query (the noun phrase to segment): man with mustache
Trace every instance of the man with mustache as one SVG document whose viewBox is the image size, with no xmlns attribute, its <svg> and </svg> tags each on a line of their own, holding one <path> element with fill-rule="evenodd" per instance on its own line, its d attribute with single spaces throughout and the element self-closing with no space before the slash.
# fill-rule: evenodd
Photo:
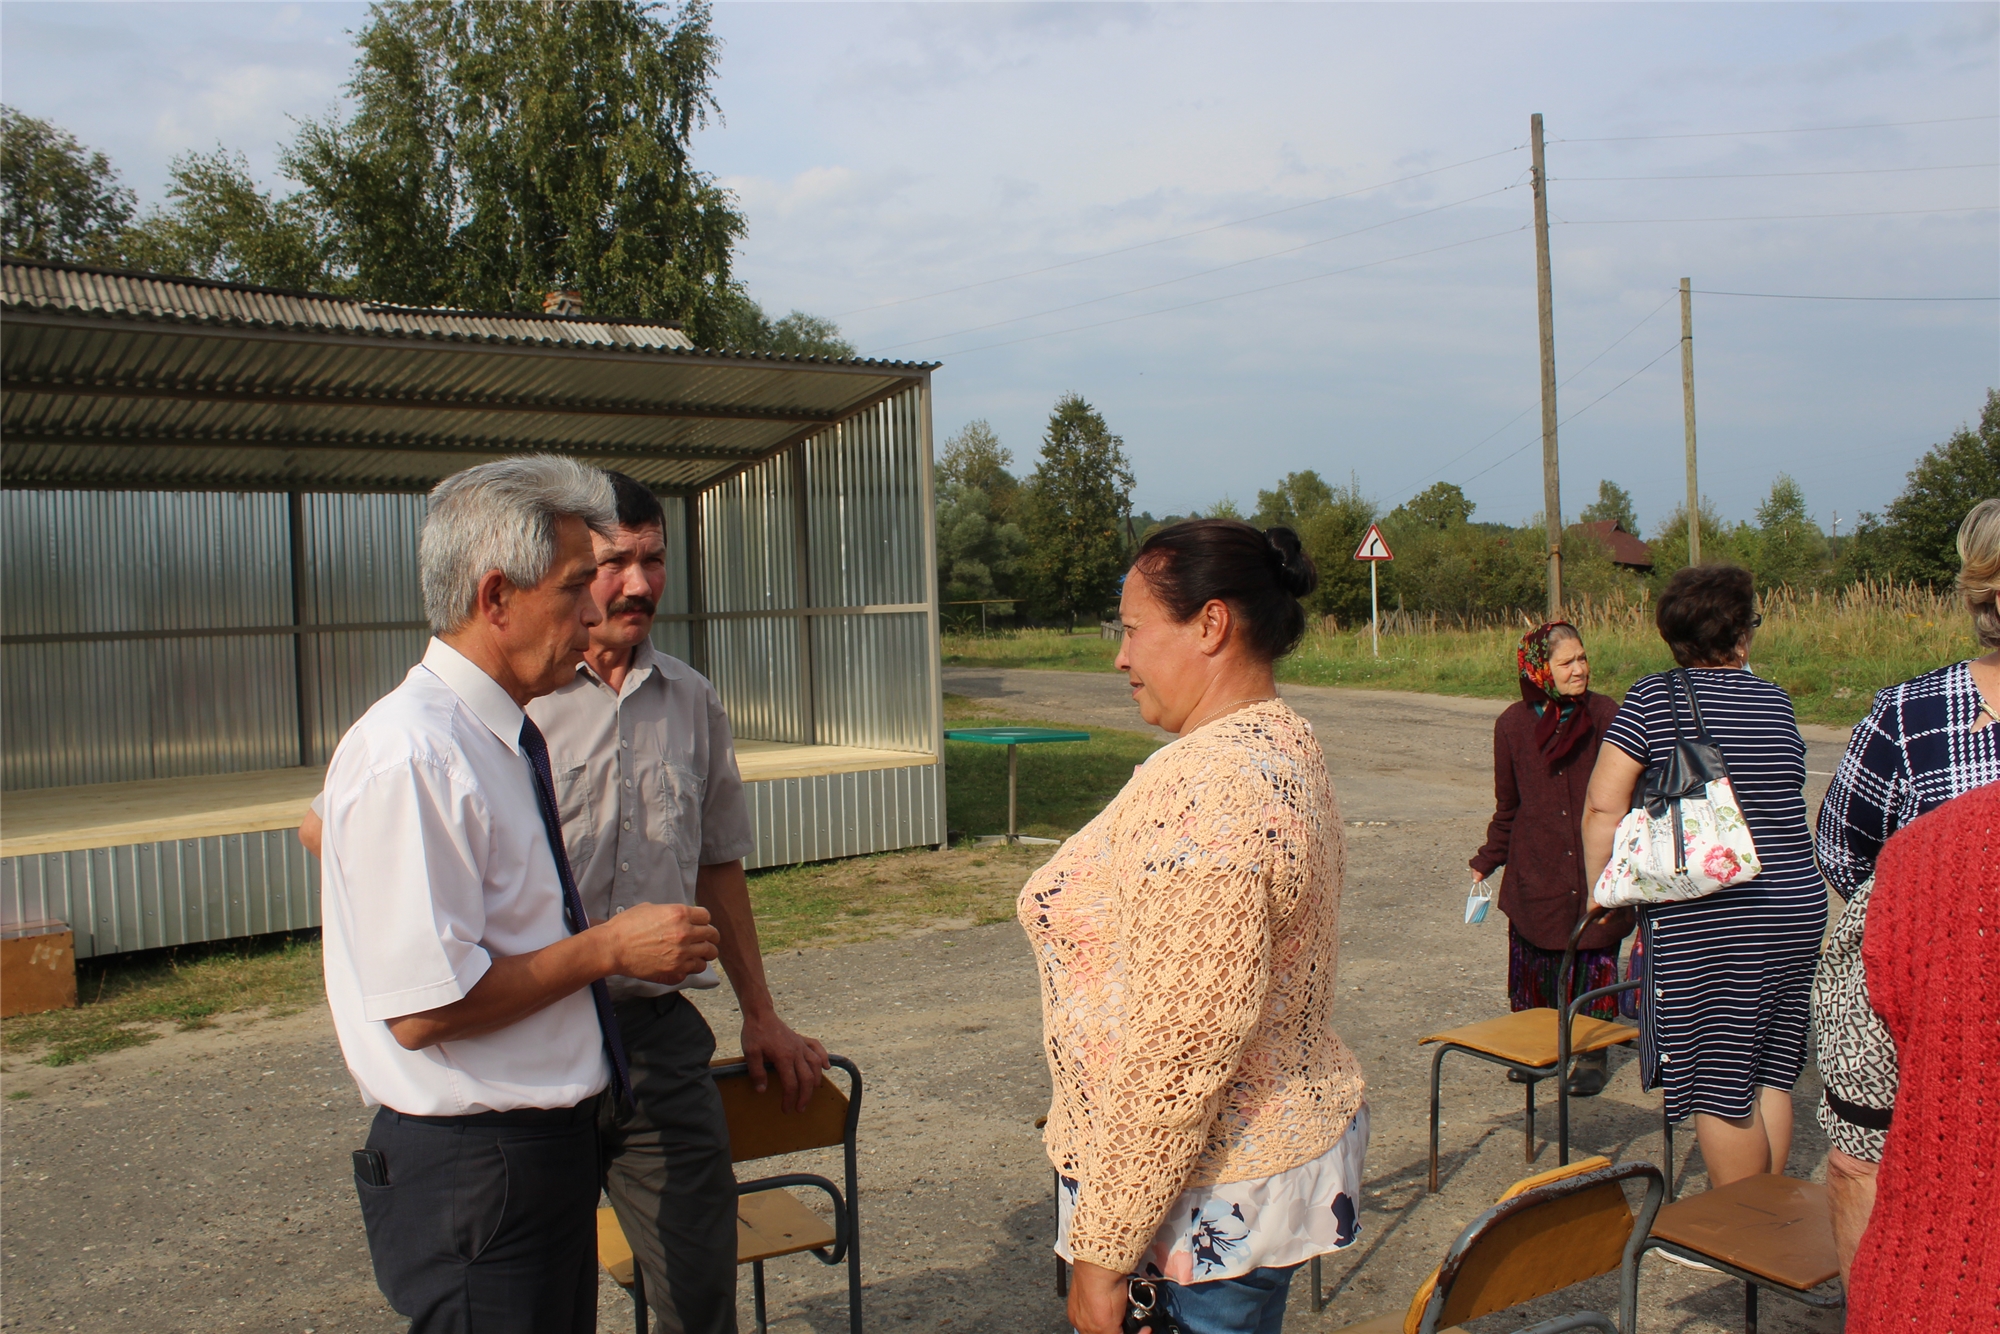
<svg viewBox="0 0 2000 1334">
<path fill-rule="evenodd" d="M 753 1084 L 761 1092 L 775 1072 L 788 1111 L 802 1110 L 829 1061 L 821 1043 L 798 1034 L 778 1017 L 765 979 L 742 861 L 754 844 L 727 716 L 709 680 L 653 646 L 648 636 L 666 580 L 664 517 L 659 500 L 639 482 L 610 471 L 617 525 L 592 537 L 598 569 L 591 592 L 605 612 L 571 681 L 530 704 L 528 711 L 548 738 L 565 843 L 590 920 L 605 921 L 645 903 L 706 908 L 720 934 L 719 955 L 743 1014 L 741 1044 Z M 647 1302 L 663 1334 L 728 1334 L 735 1330 L 736 1198 L 723 1107 L 708 1071 L 716 1042 L 703 1016 L 679 991 L 719 985 L 712 966 L 673 986 L 614 976 L 607 981 L 629 1059 L 634 1102 L 621 1116 L 608 1106 L 599 1126 L 610 1198 L 639 1263 Z"/>
</svg>

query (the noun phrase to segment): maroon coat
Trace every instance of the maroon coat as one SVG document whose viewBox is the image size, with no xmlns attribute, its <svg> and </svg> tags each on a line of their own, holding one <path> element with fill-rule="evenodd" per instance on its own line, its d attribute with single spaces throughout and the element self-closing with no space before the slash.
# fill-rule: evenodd
<svg viewBox="0 0 2000 1334">
<path fill-rule="evenodd" d="M 1494 743 L 1496 807 L 1485 842 L 1469 865 L 1483 877 L 1505 864 L 1498 904 L 1523 939 L 1544 950 L 1562 951 L 1587 902 L 1582 826 L 1586 788 L 1605 732 L 1618 710 L 1617 702 L 1593 692 L 1585 698 L 1591 730 L 1553 771 L 1534 740 L 1538 717 L 1528 702 L 1516 701 L 1495 720 Z M 1631 910 L 1620 910 L 1590 928 L 1578 944 L 1585 949 L 1611 949 L 1634 928 Z"/>
</svg>

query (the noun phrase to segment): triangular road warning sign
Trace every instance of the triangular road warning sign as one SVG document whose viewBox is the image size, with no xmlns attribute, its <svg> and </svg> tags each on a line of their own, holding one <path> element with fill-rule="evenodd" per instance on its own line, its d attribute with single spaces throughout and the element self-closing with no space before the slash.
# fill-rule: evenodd
<svg viewBox="0 0 2000 1334">
<path fill-rule="evenodd" d="M 1354 559 L 1360 561 L 1385 561 L 1392 560 L 1393 556 L 1377 526 L 1371 523 L 1364 538 L 1354 554 Z"/>
</svg>

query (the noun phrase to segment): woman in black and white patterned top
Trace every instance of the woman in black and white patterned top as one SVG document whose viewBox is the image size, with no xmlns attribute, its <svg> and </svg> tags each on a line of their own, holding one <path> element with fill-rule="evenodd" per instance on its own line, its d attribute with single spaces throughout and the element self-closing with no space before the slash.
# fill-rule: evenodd
<svg viewBox="0 0 2000 1334">
<path fill-rule="evenodd" d="M 1650 980 L 1642 999 L 1642 1076 L 1647 1087 L 1661 1086 L 1671 1120 L 1692 1117 L 1712 1187 L 1785 1168 L 1793 1131 L 1792 1089 L 1806 1061 L 1809 990 L 1827 913 L 1826 891 L 1816 863 L 1804 799 L 1805 749 L 1788 695 L 1744 667 L 1757 618 L 1751 574 L 1734 566 L 1704 566 L 1680 570 L 1659 600 L 1656 624 L 1697 696 L 1704 727 L 1723 754 L 1761 863 L 1759 875 L 1702 898 L 1648 907 L 1640 916 Z M 1679 694 L 1678 673 L 1662 673 L 1635 682 L 1607 733 L 1588 792 L 1584 831 L 1589 873 L 1594 880 L 1610 857 L 1614 832 L 1645 769 L 1664 760 L 1676 742 L 1671 690 Z M 1684 694 L 1678 702 L 1684 729 L 1690 720 Z"/>
<path fill-rule="evenodd" d="M 1920 816 L 1973 789 L 2000 779 L 2000 579 L 2000 500 L 1988 499 L 1971 509 L 1958 532 L 1959 585 L 1985 656 L 1943 667 L 1879 692 L 1868 716 L 1856 727 L 1821 807 L 1817 830 L 1818 853 L 1830 885 L 1847 902 L 1826 946 L 1813 989 L 1812 1016 L 1824 1093 L 1816 1116 L 1829 1141 L 1828 1174 L 1837 1252 L 1846 1273 L 1872 1210 L 1875 1181 L 1893 1114 L 1899 1072 L 1893 1039 L 1869 1003 L 1861 952 L 1875 860 L 1890 836 Z M 1940 918 L 1940 930 L 1950 929 L 1948 916 Z"/>
</svg>

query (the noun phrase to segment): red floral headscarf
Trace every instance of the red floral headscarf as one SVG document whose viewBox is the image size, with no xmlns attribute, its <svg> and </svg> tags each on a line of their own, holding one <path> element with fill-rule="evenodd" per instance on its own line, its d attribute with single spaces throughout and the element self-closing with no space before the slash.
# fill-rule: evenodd
<svg viewBox="0 0 2000 1334">
<path fill-rule="evenodd" d="M 1527 633 L 1522 640 L 1516 654 L 1522 698 L 1530 704 L 1546 704 L 1537 723 L 1535 738 L 1544 756 L 1553 767 L 1573 751 L 1594 731 L 1587 705 L 1588 693 L 1573 700 L 1561 696 L 1550 666 L 1552 633 L 1560 626 L 1576 635 L 1575 628 L 1566 622 L 1548 622 Z M 1565 717 L 1564 704 L 1573 705 Z"/>
</svg>

